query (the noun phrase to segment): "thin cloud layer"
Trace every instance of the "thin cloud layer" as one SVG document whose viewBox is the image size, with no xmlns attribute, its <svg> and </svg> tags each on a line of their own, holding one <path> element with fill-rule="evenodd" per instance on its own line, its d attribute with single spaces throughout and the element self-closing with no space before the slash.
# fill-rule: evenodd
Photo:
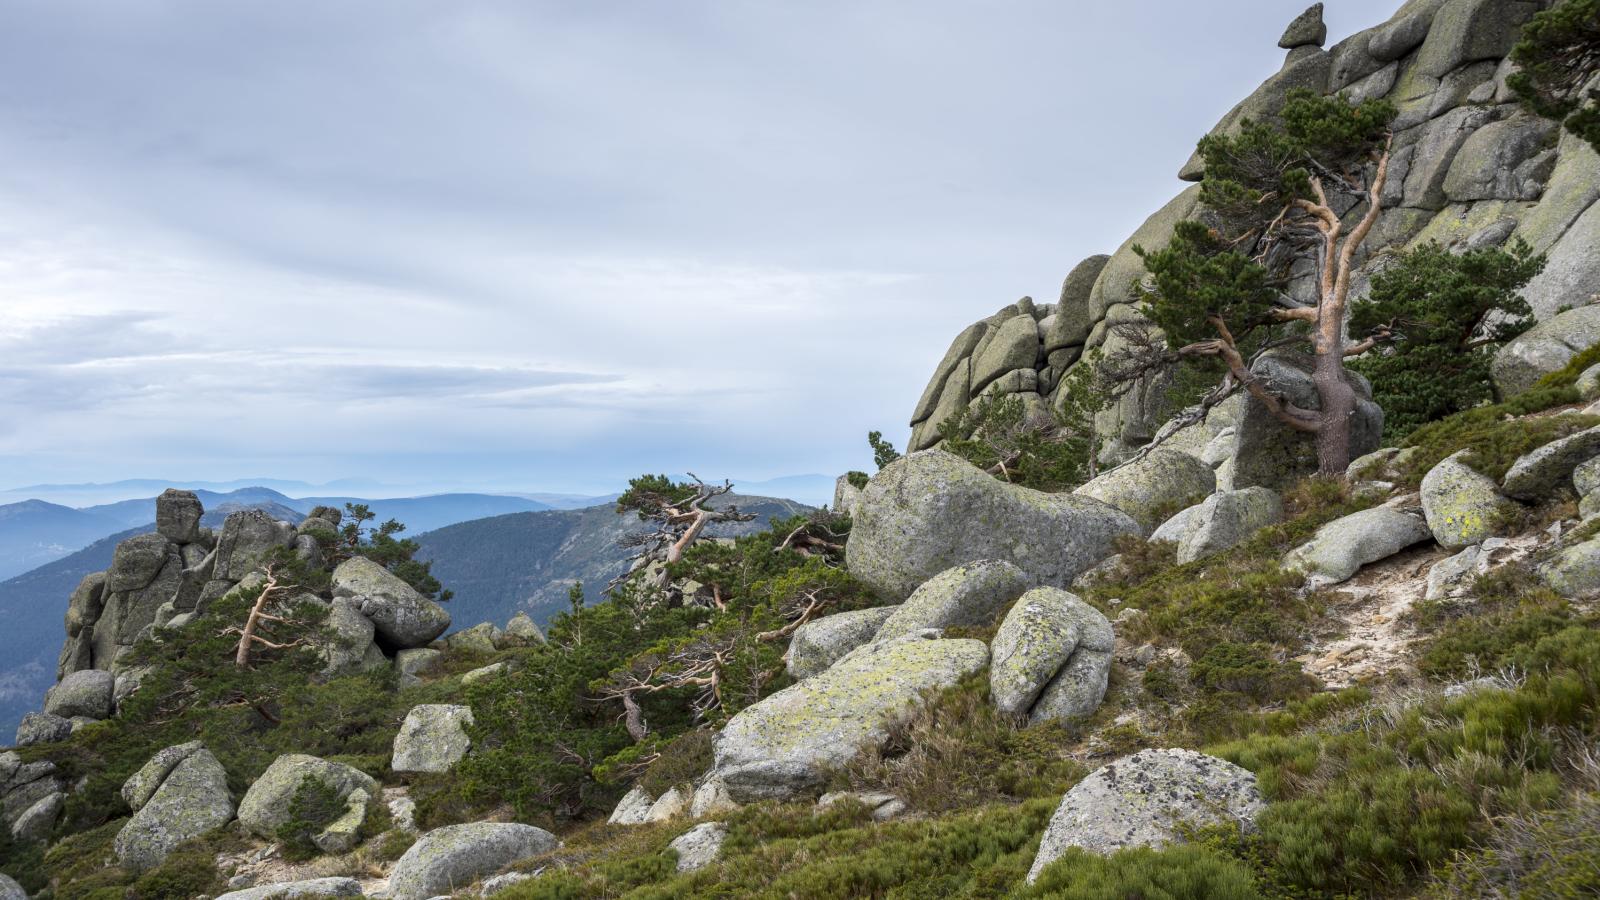
<svg viewBox="0 0 1600 900">
<path fill-rule="evenodd" d="M 5 3 L 0 56 L 0 485 L 149 476 L 227 479 L 248 471 L 316 481 L 356 475 L 422 485 L 607 490 L 638 470 L 722 472 L 754 478 L 864 466 L 867 429 L 897 435 L 929 369 L 959 328 L 1026 293 L 1047 302 L 1078 258 L 1110 250 L 1181 186 L 1171 176 L 1201 133 L 1279 63 L 1274 39 L 1300 7 L 1257 0 L 1208 6 L 1141 0 L 1094 10 L 1056 3 L 430 3 L 419 0 L 271 4 L 23 1 Z M 1386 18 L 1391 4 L 1359 0 L 1328 10 L 1336 34 Z"/>
</svg>

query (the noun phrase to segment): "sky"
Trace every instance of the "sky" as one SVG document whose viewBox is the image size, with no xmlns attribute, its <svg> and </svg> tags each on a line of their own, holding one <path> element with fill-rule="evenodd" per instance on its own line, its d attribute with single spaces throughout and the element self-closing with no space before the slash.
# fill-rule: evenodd
<svg viewBox="0 0 1600 900">
<path fill-rule="evenodd" d="M 421 489 L 614 491 L 629 476 L 656 470 L 758 479 L 871 468 L 868 429 L 904 444 L 909 414 L 935 364 L 960 328 L 1025 295 L 1051 303 L 1065 274 L 1084 256 L 1111 251 L 1183 186 L 1174 176 L 1199 136 L 1283 62 L 1275 41 L 1304 2 L 844 0 L 623 0 L 580 2 L 0 0 L 0 489 L 42 482 L 358 478 Z M 1399 0 L 1330 0 L 1330 43 L 1389 17 Z"/>
</svg>

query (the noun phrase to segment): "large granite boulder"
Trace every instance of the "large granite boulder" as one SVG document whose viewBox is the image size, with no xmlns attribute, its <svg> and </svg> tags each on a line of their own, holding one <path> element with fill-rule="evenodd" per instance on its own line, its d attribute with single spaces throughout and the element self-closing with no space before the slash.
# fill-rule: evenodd
<svg viewBox="0 0 1600 900">
<path fill-rule="evenodd" d="M 1234 490 L 1257 485 L 1279 490 L 1318 470 L 1315 435 L 1297 431 L 1280 422 L 1256 397 L 1246 395 L 1243 411 L 1236 426 L 1230 487 Z M 1302 409 L 1317 410 L 1322 406 L 1312 376 L 1313 361 L 1307 356 L 1277 351 L 1263 355 L 1252 365 L 1251 372 L 1270 390 Z M 1355 416 L 1351 420 L 1350 458 L 1354 459 L 1377 449 L 1382 436 L 1383 412 L 1371 399 L 1370 384 L 1362 377 L 1352 372 L 1346 373 L 1357 396 Z"/>
<path fill-rule="evenodd" d="M 1577 354 L 1600 342 L 1600 305 L 1585 305 L 1554 315 L 1506 344 L 1497 351 L 1491 365 L 1492 377 L 1501 394 L 1510 396 L 1529 389 L 1543 376 L 1562 369 Z"/>
<path fill-rule="evenodd" d="M 1068 585 L 1077 574 L 1110 555 L 1117 536 L 1141 533 L 1138 524 L 1124 513 L 1091 498 L 1068 494 L 1049 494 L 1002 482 L 955 456 L 937 449 L 910 454 L 884 468 L 868 485 L 858 506 L 846 554 L 849 570 L 885 598 L 898 603 L 930 578 L 953 567 L 983 559 L 1005 559 L 1017 566 L 1035 584 Z"/>
<path fill-rule="evenodd" d="M 169 760 L 160 753 L 124 786 L 124 797 L 131 793 L 143 799 L 133 816 L 118 833 L 114 842 L 115 851 L 123 867 L 141 871 L 160 865 L 171 851 L 184 842 L 228 823 L 234 816 L 234 805 L 225 770 L 215 756 L 201 746 L 182 745 L 191 748 L 163 775 L 155 775 Z M 153 792 L 144 794 L 151 782 L 159 782 Z"/>
<path fill-rule="evenodd" d="M 1572 599 L 1588 597 L 1600 590 L 1600 538 L 1595 538 L 1565 547 L 1537 565 L 1534 570 L 1553 590 L 1565 597 Z"/>
<path fill-rule="evenodd" d="M 424 704 L 411 708 L 393 742 L 391 769 L 395 772 L 446 772 L 467 755 L 471 742 L 465 727 L 474 723 L 470 706 L 450 704 Z"/>
<path fill-rule="evenodd" d="M 168 488 L 158 497 L 156 503 L 156 520 L 157 532 L 171 542 L 179 544 L 194 543 L 200 539 L 200 526 L 204 511 L 203 504 L 193 492 Z"/>
<path fill-rule="evenodd" d="M 121 592 L 138 590 L 150 585 L 167 561 L 171 542 L 159 533 L 148 533 L 134 536 L 120 542 L 114 550 L 112 563 L 106 574 L 105 591 L 110 592 Z"/>
<path fill-rule="evenodd" d="M 1051 352 L 1084 345 L 1093 324 L 1092 293 L 1095 283 L 1111 258 L 1108 254 L 1089 256 L 1075 266 L 1064 280 L 1056 309 L 1044 334 L 1044 350 Z"/>
<path fill-rule="evenodd" d="M 714 777 L 722 778 L 733 801 L 742 803 L 771 798 L 788 798 L 820 792 L 828 771 L 887 738 L 889 725 L 933 689 L 948 687 L 981 670 L 989 661 L 988 649 L 978 640 L 926 640 L 912 638 L 861 646 L 824 672 L 778 692 L 735 714 L 714 741 Z"/>
<path fill-rule="evenodd" d="M 95 719 L 105 719 L 110 717 L 113 711 L 113 694 L 115 678 L 112 672 L 94 669 L 87 669 L 70 673 L 47 692 L 44 705 L 45 712 L 68 719 L 79 716 Z"/>
<path fill-rule="evenodd" d="M 1507 471 L 1502 481 L 1505 495 L 1521 500 L 1536 501 L 1552 497 L 1570 484 L 1574 471 L 1582 464 L 1600 455 L 1600 427 L 1595 427 L 1550 442 L 1518 458 Z"/>
<path fill-rule="evenodd" d="M 1129 515 L 1139 524 L 1144 534 L 1148 535 L 1176 508 L 1186 507 L 1210 494 L 1216 487 L 1215 473 L 1209 466 L 1189 454 L 1163 447 L 1158 447 L 1144 455 L 1104 473 L 1075 489 L 1074 493 L 1098 500 Z"/>
<path fill-rule="evenodd" d="M 539 627 L 525 611 L 520 611 L 507 622 L 502 634 L 502 640 L 513 646 L 533 646 L 546 643 L 546 637 Z"/>
<path fill-rule="evenodd" d="M 389 881 L 389 896 L 394 900 L 424 900 L 453 892 L 518 861 L 550 851 L 560 844 L 555 837 L 543 829 L 519 823 L 477 822 L 443 827 L 426 833 L 395 863 Z"/>
<path fill-rule="evenodd" d="M 1031 315 L 1019 315 L 1004 322 L 990 335 L 986 335 L 986 343 L 972 359 L 970 390 L 975 395 L 1002 375 L 1021 369 L 1033 370 L 1040 348 L 1040 339 L 1036 322 Z"/>
<path fill-rule="evenodd" d="M 1054 587 L 1041 587 L 1026 592 L 1008 612 L 991 645 L 990 687 L 992 700 L 1003 713 L 1019 717 L 1027 714 L 1032 722 L 1085 717 L 1097 709 L 1107 688 L 1114 641 L 1112 626 L 1101 613 L 1071 593 Z"/>
<path fill-rule="evenodd" d="M 1363 566 L 1389 557 L 1412 545 L 1433 537 L 1422 517 L 1388 507 L 1377 507 L 1348 515 L 1323 525 L 1308 542 L 1293 550 L 1284 561 L 1286 567 L 1303 571 L 1312 582 L 1320 584 L 1338 583 L 1349 579 Z"/>
<path fill-rule="evenodd" d="M 57 676 L 58 680 L 70 672 L 93 667 L 93 629 L 103 612 L 107 573 L 92 573 L 81 580 L 69 599 L 65 622 L 67 637 L 58 660 Z"/>
<path fill-rule="evenodd" d="M 398 677 L 400 687 L 409 687 L 422 682 L 421 674 L 437 663 L 443 656 L 443 651 L 431 648 L 416 648 L 397 651 L 393 665 Z"/>
<path fill-rule="evenodd" d="M 1471 451 L 1462 451 L 1436 464 L 1421 481 L 1421 500 L 1425 519 L 1436 541 L 1446 549 L 1460 549 L 1480 542 L 1509 526 L 1518 506 L 1501 495 L 1495 482 L 1471 468 L 1464 461 Z"/>
<path fill-rule="evenodd" d="M 136 811 L 142 808 L 156 792 L 178 764 L 204 748 L 203 742 L 197 740 L 172 746 L 157 752 L 143 767 L 124 782 L 120 794 L 130 808 Z"/>
<path fill-rule="evenodd" d="M 979 560 L 954 567 L 938 574 L 921 585 L 885 620 L 874 639 L 880 641 L 891 640 L 927 629 L 940 629 L 959 626 L 984 627 L 991 625 L 1002 610 L 1031 586 L 1030 579 L 1016 566 L 1004 560 Z"/>
<path fill-rule="evenodd" d="M 1176 560 L 1180 563 L 1187 563 L 1228 550 L 1246 540 L 1258 530 L 1281 521 L 1283 514 L 1282 502 L 1276 493 L 1266 487 L 1254 486 L 1235 491 L 1219 491 L 1202 502 L 1179 513 L 1160 526 L 1151 536 L 1151 540 L 1168 540 L 1177 544 Z"/>
<path fill-rule="evenodd" d="M 363 791 L 370 797 L 378 797 L 380 790 L 377 780 L 351 766 L 301 754 L 287 754 L 277 758 L 250 787 L 237 808 L 240 824 L 257 836 L 270 840 L 276 840 L 278 830 L 290 820 L 289 807 L 294 796 L 304 783 L 314 778 L 333 788 L 343 802 L 355 791 Z"/>
<path fill-rule="evenodd" d="M 1102 856 L 1133 847 L 1161 847 L 1182 841 L 1185 828 L 1221 824 L 1238 824 L 1248 833 L 1264 807 L 1254 774 L 1228 761 L 1184 749 L 1145 750 L 1102 766 L 1067 792 L 1047 828 L 1026 881 L 1033 883 L 1044 869 L 1074 846 Z"/>
<path fill-rule="evenodd" d="M 450 625 L 450 616 L 440 605 L 427 598 L 379 564 L 364 557 L 354 557 L 340 564 L 334 571 L 332 577 L 334 597 L 353 599 L 362 614 L 372 621 L 380 640 L 392 647 L 405 649 L 423 647 L 443 633 Z"/>
<path fill-rule="evenodd" d="M 1600 204 L 1592 204 L 1562 235 L 1547 252 L 1547 261 L 1544 269 L 1529 282 L 1522 292 L 1536 314 L 1549 315 L 1564 306 L 1580 307 L 1590 302 L 1600 291 L 1600 254 L 1595 253 L 1594 248 L 1600 245 Z"/>
<path fill-rule="evenodd" d="M 247 509 L 231 513 L 224 522 L 218 540 L 214 570 L 214 579 L 237 582 L 258 568 L 274 550 L 292 547 L 296 533 L 295 526 L 274 519 L 269 513 L 259 509 Z"/>
<path fill-rule="evenodd" d="M 899 607 L 885 606 L 839 613 L 811 621 L 797 628 L 792 637 L 787 657 L 787 672 L 797 680 L 805 679 L 826 670 L 852 650 L 873 640 L 884 623 Z"/>
<path fill-rule="evenodd" d="M 329 607 L 329 614 L 324 624 L 330 638 L 318 644 L 318 650 L 325 661 L 324 675 L 337 676 L 387 665 L 387 660 L 374 643 L 375 631 L 373 623 L 363 615 L 352 598 L 335 598 Z"/>
</svg>

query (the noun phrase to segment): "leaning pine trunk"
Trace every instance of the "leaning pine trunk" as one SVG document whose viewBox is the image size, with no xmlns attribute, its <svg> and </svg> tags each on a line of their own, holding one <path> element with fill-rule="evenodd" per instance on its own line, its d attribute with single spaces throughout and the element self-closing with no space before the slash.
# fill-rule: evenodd
<svg viewBox="0 0 1600 900">
<path fill-rule="evenodd" d="M 1316 435 L 1319 474 L 1323 476 L 1337 476 L 1345 473 L 1350 461 L 1351 433 L 1356 405 L 1356 396 L 1345 372 L 1342 352 L 1336 351 L 1331 353 L 1319 353 L 1316 357 L 1313 379 L 1320 400 L 1319 425 Z"/>
</svg>

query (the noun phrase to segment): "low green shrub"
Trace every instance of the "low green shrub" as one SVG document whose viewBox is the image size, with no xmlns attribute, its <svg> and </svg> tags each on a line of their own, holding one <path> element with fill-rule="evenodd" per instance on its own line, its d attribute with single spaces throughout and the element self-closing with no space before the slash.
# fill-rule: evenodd
<svg viewBox="0 0 1600 900">
<path fill-rule="evenodd" d="M 315 857 L 320 851 L 313 842 L 314 837 L 345 812 L 345 804 L 337 787 L 313 775 L 302 781 L 291 798 L 287 810 L 289 818 L 276 832 L 284 858 L 291 861 L 302 861 Z"/>
<path fill-rule="evenodd" d="M 1142 848 L 1121 851 L 1104 857 L 1074 847 L 1041 872 L 1038 882 L 1018 896 L 1043 900 L 1128 900 L 1134 898 L 1153 900 L 1259 900 L 1265 896 L 1257 887 L 1255 874 L 1247 865 L 1201 846 L 1185 844 L 1159 850 Z"/>
<path fill-rule="evenodd" d="M 1570 386 L 1536 388 L 1502 403 L 1474 408 L 1418 428 L 1402 441 L 1402 446 L 1417 448 L 1398 469 L 1404 483 L 1414 488 L 1435 464 L 1461 450 L 1471 450 L 1469 464 L 1482 473 L 1498 481 L 1517 458 L 1549 442 L 1600 424 L 1600 417 L 1581 415 L 1534 416 L 1530 414 L 1579 401 L 1576 390 Z"/>
</svg>

